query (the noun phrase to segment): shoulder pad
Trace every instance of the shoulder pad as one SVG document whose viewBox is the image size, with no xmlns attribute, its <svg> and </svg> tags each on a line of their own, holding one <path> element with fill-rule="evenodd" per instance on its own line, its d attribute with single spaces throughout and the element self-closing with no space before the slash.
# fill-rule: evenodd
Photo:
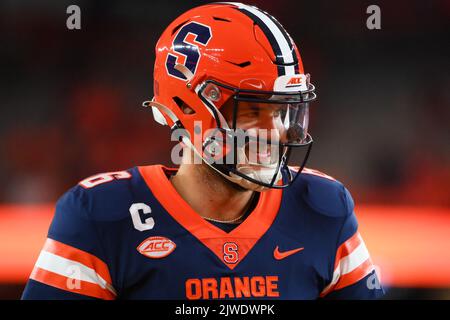
<svg viewBox="0 0 450 320">
<path fill-rule="evenodd" d="M 324 215 L 332 217 L 344 217 L 352 214 L 354 207 L 354 202 L 349 192 L 342 183 L 331 177 L 319 171 L 310 169 L 304 169 L 298 178 L 302 181 L 304 185 L 302 195 L 305 202 L 314 210 Z"/>
<path fill-rule="evenodd" d="M 74 189 L 81 193 L 85 207 L 88 212 L 91 219 L 101 221 L 109 221 L 121 219 L 129 214 L 128 211 L 130 205 L 133 201 L 133 194 L 131 186 L 137 175 L 134 169 L 129 170 L 103 173 L 97 174 L 80 181 Z"/>
</svg>

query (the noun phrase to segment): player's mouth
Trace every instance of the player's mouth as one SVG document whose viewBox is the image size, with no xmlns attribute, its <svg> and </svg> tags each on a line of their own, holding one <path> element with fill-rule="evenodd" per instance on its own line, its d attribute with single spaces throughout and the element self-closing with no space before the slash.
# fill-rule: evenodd
<svg viewBox="0 0 450 320">
<path fill-rule="evenodd" d="M 270 150 L 274 147 L 269 144 L 270 145 L 262 146 L 259 145 L 255 146 L 249 146 L 249 144 L 246 144 L 245 149 L 246 154 L 247 158 L 249 161 L 249 163 L 261 165 L 271 165 L 276 163 L 277 162 L 277 158 L 272 150 Z"/>
<path fill-rule="evenodd" d="M 270 163 L 271 161 L 271 154 L 270 150 L 266 150 L 265 152 L 259 152 L 256 154 L 257 158 L 257 162 L 263 164 Z"/>
</svg>

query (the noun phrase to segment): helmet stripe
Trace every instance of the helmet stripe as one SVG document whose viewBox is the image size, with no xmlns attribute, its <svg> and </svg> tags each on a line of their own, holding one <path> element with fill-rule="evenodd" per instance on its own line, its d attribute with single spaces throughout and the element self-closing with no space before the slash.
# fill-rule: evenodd
<svg viewBox="0 0 450 320">
<path fill-rule="evenodd" d="M 229 4 L 236 6 L 238 10 L 250 17 L 263 31 L 272 47 L 273 50 L 276 57 L 276 62 L 278 65 L 278 75 L 291 75 L 295 74 L 295 65 L 298 61 L 294 51 L 292 42 L 283 27 L 271 16 L 255 7 L 246 5 L 241 3 L 234 3 L 230 2 Z"/>
<path fill-rule="evenodd" d="M 290 48 L 294 62 L 297 63 L 298 61 L 297 56 L 294 49 L 294 43 L 293 43 L 292 39 L 286 30 L 280 23 L 276 18 L 264 11 L 260 10 L 262 12 L 267 15 L 278 28 L 284 37 Z"/>
</svg>

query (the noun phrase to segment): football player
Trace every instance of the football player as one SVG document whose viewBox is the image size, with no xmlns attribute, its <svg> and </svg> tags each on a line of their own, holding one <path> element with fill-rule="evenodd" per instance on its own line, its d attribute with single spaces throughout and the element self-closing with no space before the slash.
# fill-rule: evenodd
<svg viewBox="0 0 450 320">
<path fill-rule="evenodd" d="M 286 31 L 274 17 L 255 7 L 239 3 L 213 3 L 189 10 L 171 23 L 161 36 L 156 46 L 153 99 L 143 104 L 151 110 L 155 121 L 171 128 L 172 138 L 179 141 L 171 155 L 181 164 L 176 168 L 153 165 L 94 175 L 82 181 L 59 199 L 48 236 L 23 294 L 24 299 L 316 299 L 369 299 L 381 297 L 383 293 L 367 249 L 359 232 L 352 199 L 345 186 L 328 175 L 304 167 L 312 144 L 312 139 L 308 131 L 309 105 L 316 98 L 315 89 L 303 67 L 298 48 Z"/>
</svg>

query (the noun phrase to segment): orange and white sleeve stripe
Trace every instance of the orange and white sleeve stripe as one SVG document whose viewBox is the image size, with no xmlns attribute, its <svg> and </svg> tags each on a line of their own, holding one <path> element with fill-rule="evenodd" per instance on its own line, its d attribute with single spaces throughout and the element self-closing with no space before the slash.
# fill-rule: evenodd
<svg viewBox="0 0 450 320">
<path fill-rule="evenodd" d="M 343 243 L 337 250 L 332 280 L 330 284 L 321 292 L 320 296 L 323 297 L 332 291 L 344 288 L 357 282 L 369 274 L 375 269 L 371 260 L 369 253 L 359 232 L 356 232 L 353 236 Z"/>
<path fill-rule="evenodd" d="M 117 295 L 112 283 L 108 268 L 106 264 L 98 258 L 91 254 L 55 240 L 48 238 L 47 239 L 32 272 L 30 278 L 36 281 L 64 290 L 92 297 L 108 300 L 113 300 Z"/>
</svg>

